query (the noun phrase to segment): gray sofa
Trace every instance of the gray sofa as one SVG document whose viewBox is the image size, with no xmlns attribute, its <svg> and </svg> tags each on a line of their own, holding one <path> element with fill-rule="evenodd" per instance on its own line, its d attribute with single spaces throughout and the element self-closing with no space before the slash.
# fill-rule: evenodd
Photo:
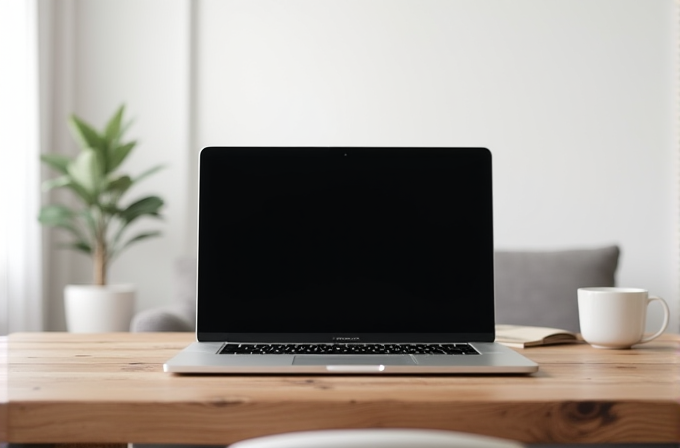
<svg viewBox="0 0 680 448">
<path fill-rule="evenodd" d="M 548 251 L 495 251 L 496 323 L 508 324 L 546 326 L 578 331 L 578 316 L 576 292 L 579 287 L 596 286 L 614 286 L 620 253 L 619 246 L 612 245 L 603 247 Z M 176 297 L 166 306 L 142 311 L 135 315 L 131 323 L 131 332 L 180 331 L 195 331 L 195 317 L 196 259 L 186 258 L 177 261 L 175 269 L 175 285 Z"/>
<path fill-rule="evenodd" d="M 615 286 L 620 254 L 619 246 L 612 245 L 603 247 L 553 251 L 496 251 L 495 258 L 496 321 L 500 324 L 532 325 L 559 328 L 579 332 L 577 297 L 577 289 L 581 287 L 602 286 Z"/>
</svg>

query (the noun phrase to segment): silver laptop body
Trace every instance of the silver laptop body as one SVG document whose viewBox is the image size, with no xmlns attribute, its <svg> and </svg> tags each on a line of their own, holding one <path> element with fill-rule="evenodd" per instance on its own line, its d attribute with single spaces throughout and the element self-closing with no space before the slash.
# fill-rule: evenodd
<svg viewBox="0 0 680 448">
<path fill-rule="evenodd" d="M 200 154 L 196 341 L 163 364 L 166 372 L 182 374 L 201 373 L 230 374 L 425 374 L 530 373 L 538 370 L 538 365 L 511 349 L 495 342 L 491 152 L 482 148 L 329 147 L 205 147 Z"/>
</svg>

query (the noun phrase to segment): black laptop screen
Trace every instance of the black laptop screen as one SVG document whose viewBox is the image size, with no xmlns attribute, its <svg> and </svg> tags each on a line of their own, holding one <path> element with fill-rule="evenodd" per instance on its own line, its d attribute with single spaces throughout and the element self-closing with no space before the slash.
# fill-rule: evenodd
<svg viewBox="0 0 680 448">
<path fill-rule="evenodd" d="M 482 148 L 252 148 L 209 147 L 202 150 L 200 158 L 197 323 L 199 340 L 220 340 L 235 335 L 293 335 L 293 340 L 339 335 L 370 339 L 370 335 L 457 334 L 463 339 L 482 334 L 493 335 L 493 249 L 491 152 Z"/>
</svg>

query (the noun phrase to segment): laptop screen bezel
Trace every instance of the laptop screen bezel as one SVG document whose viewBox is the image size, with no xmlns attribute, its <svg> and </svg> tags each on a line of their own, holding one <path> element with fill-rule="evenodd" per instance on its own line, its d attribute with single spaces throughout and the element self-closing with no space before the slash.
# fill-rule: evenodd
<svg viewBox="0 0 680 448">
<path fill-rule="evenodd" d="M 336 342 L 424 342 L 468 342 L 472 341 L 491 342 L 495 339 L 494 315 L 490 316 L 487 325 L 488 331 L 476 332 L 372 332 L 346 333 L 330 332 L 326 333 L 264 332 L 249 333 L 240 332 L 206 331 L 202 330 L 199 315 L 201 308 L 201 287 L 199 283 L 197 287 L 196 302 L 197 311 L 196 324 L 196 337 L 198 341 L 209 342 L 235 341 L 250 342 L 270 342 L 274 341 L 300 343 L 321 342 L 329 343 Z M 294 151 L 327 150 L 331 149 L 336 152 L 352 152 L 370 150 L 377 148 L 335 147 L 206 147 L 201 151 L 199 166 L 199 230 L 201 218 L 201 193 L 200 189 L 201 173 L 201 167 L 212 164 L 212 154 L 217 152 L 230 151 L 238 152 L 247 151 L 256 151 L 264 153 L 272 151 Z M 385 150 L 394 149 L 395 151 L 414 150 L 424 151 L 449 149 L 463 151 L 478 151 L 488 155 L 489 170 L 491 170 L 491 152 L 486 148 L 406 148 L 402 147 L 388 148 L 383 147 L 376 149 Z M 197 276 L 200 283 L 201 256 L 201 239 L 199 234 L 197 268 L 200 272 Z M 489 235 L 491 252 L 485 255 L 490 259 L 493 267 L 493 232 Z M 489 290 L 493 291 L 493 271 L 486 280 L 491 283 Z M 493 295 L 483 300 L 491 300 L 493 308 Z M 489 207 L 492 207 L 492 201 L 489 197 Z M 493 222 L 489 226 L 493 229 Z"/>
</svg>

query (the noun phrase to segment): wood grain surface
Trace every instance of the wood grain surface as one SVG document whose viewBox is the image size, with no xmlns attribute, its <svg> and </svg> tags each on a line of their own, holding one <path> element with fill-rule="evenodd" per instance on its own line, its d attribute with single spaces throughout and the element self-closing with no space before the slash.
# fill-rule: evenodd
<svg viewBox="0 0 680 448">
<path fill-rule="evenodd" d="M 599 350 L 583 344 L 531 348 L 518 351 L 540 364 L 539 372 L 529 375 L 332 376 L 220 375 L 182 376 L 163 373 L 161 364 L 194 340 L 193 333 L 122 333 L 114 334 L 20 333 L 9 335 L 9 404 L 0 408 L 7 411 L 6 440 L 19 443 L 181 443 L 226 444 L 247 438 L 290 431 L 329 428 L 404 427 L 450 429 L 507 438 L 528 443 L 680 443 L 680 378 L 678 367 L 679 336 L 665 335 L 656 341 L 627 350 Z"/>
<path fill-rule="evenodd" d="M 0 336 L 0 442 L 8 442 L 8 429 L 7 425 L 8 417 L 8 399 L 7 376 L 7 336 Z"/>
</svg>

